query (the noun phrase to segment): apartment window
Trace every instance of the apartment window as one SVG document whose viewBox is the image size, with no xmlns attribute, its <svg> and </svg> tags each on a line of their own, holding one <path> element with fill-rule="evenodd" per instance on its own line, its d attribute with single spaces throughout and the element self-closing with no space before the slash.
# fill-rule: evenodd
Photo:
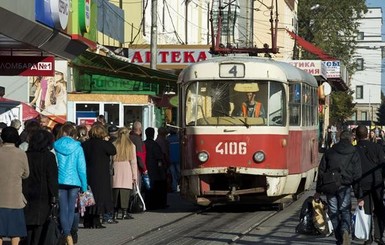
<svg viewBox="0 0 385 245">
<path fill-rule="evenodd" d="M 357 58 L 356 61 L 356 67 L 357 71 L 362 71 L 364 67 L 364 59 L 362 58 Z"/>
<path fill-rule="evenodd" d="M 361 119 L 362 121 L 366 121 L 367 119 L 367 112 L 366 111 L 362 111 L 361 114 Z"/>
<path fill-rule="evenodd" d="M 357 39 L 358 40 L 364 40 L 364 32 L 358 32 Z"/>
<path fill-rule="evenodd" d="M 363 87 L 361 84 L 360 86 L 356 86 L 356 94 L 355 92 L 356 96 L 356 99 L 363 99 Z"/>
</svg>

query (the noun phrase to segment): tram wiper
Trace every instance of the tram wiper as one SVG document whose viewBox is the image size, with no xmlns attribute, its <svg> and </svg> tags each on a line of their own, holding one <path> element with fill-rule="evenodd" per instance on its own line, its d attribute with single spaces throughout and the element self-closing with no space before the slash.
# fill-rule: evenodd
<svg viewBox="0 0 385 245">
<path fill-rule="evenodd" d="M 239 120 L 243 123 L 246 128 L 249 128 L 250 126 L 247 122 L 239 118 Z"/>
</svg>

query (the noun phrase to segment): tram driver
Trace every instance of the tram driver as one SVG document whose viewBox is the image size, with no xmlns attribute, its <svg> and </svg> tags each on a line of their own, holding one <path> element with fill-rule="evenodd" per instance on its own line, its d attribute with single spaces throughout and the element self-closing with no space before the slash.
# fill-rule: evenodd
<svg viewBox="0 0 385 245">
<path fill-rule="evenodd" d="M 247 92 L 246 95 L 247 100 L 242 103 L 242 116 L 245 117 L 261 117 L 265 118 L 266 116 L 266 114 L 263 106 L 261 102 L 257 101 L 256 102 L 255 96 L 256 98 L 256 93 L 254 92 Z"/>
</svg>

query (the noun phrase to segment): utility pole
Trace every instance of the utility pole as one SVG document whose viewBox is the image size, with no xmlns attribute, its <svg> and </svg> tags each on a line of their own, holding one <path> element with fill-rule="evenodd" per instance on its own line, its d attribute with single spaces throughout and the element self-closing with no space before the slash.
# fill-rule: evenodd
<svg viewBox="0 0 385 245">
<path fill-rule="evenodd" d="M 152 0 L 151 13 L 151 43 L 150 50 L 151 54 L 150 67 L 152 69 L 156 69 L 157 65 L 157 4 L 157 0 Z"/>
</svg>

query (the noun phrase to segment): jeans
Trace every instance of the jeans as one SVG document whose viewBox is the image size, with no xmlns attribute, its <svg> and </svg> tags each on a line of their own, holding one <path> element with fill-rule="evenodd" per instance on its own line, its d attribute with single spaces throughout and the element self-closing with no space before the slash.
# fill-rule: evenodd
<svg viewBox="0 0 385 245">
<path fill-rule="evenodd" d="M 71 234 L 76 233 L 78 232 L 78 228 L 80 219 L 80 215 L 78 211 L 77 213 L 76 210 L 74 214 L 74 218 L 71 228 Z"/>
<path fill-rule="evenodd" d="M 172 180 L 172 185 L 171 183 L 172 190 L 173 192 L 177 191 L 177 187 L 179 182 L 180 174 L 180 166 L 179 162 L 171 162 L 169 169 L 171 174 Z"/>
<path fill-rule="evenodd" d="M 63 235 L 66 236 L 70 235 L 72 224 L 73 226 L 75 211 L 75 205 L 77 196 L 80 188 L 77 187 L 73 188 L 59 189 L 59 211 L 60 223 L 63 231 Z"/>
<path fill-rule="evenodd" d="M 350 234 L 351 224 L 351 194 L 352 188 L 349 186 L 342 186 L 335 195 L 326 195 L 328 205 L 329 207 L 328 212 L 331 222 L 332 222 L 336 240 L 337 240 L 337 244 L 342 243 L 344 230 Z"/>
</svg>

